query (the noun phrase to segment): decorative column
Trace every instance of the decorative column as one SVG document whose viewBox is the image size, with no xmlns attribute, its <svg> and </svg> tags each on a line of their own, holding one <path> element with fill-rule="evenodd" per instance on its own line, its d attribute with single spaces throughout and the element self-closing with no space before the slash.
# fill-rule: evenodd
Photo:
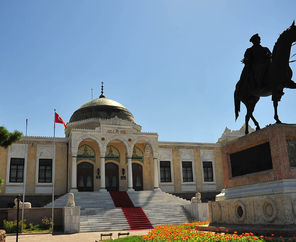
<svg viewBox="0 0 296 242">
<path fill-rule="evenodd" d="M 134 191 L 133 186 L 133 182 L 132 167 L 132 158 L 130 157 L 126 158 L 128 159 L 128 191 Z"/>
<path fill-rule="evenodd" d="M 156 157 L 153 158 L 154 162 L 154 190 L 160 190 L 159 185 L 159 180 L 158 165 L 158 158 Z"/>
<path fill-rule="evenodd" d="M 77 187 L 77 158 L 76 156 L 72 156 L 72 179 L 70 192 L 78 192 Z"/>
<path fill-rule="evenodd" d="M 101 156 L 100 160 L 101 164 L 100 162 L 101 172 L 101 179 L 100 188 L 100 192 L 105 192 L 107 191 L 105 187 L 105 157 L 103 157 Z"/>
</svg>

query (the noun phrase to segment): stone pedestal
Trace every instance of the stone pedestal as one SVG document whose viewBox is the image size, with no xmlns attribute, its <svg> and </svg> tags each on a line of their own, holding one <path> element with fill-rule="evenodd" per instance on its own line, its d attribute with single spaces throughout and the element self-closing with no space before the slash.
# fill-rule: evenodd
<svg viewBox="0 0 296 242">
<path fill-rule="evenodd" d="M 79 233 L 80 231 L 80 207 L 64 207 L 64 232 L 67 233 Z"/>
<path fill-rule="evenodd" d="M 6 234 L 7 233 L 3 230 L 0 230 L 0 242 L 5 242 Z"/>
<path fill-rule="evenodd" d="M 201 194 L 197 192 L 196 197 L 192 197 L 190 206 L 190 210 L 189 210 L 191 215 L 195 220 L 200 221 L 207 221 L 209 220 L 209 216 L 208 205 L 207 203 L 202 203 L 201 200 Z"/>
<path fill-rule="evenodd" d="M 223 146 L 222 151 L 225 189 L 216 197 L 216 201 L 209 203 L 210 220 L 214 223 L 233 224 L 273 224 L 277 225 L 290 224 L 296 225 L 296 125 L 292 125 L 276 124 L 229 142 Z"/>
</svg>

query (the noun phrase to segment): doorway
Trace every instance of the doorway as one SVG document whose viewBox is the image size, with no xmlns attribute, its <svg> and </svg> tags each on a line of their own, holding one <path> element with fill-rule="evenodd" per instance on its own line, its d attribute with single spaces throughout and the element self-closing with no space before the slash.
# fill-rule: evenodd
<svg viewBox="0 0 296 242">
<path fill-rule="evenodd" d="M 143 173 L 142 166 L 140 164 L 134 163 L 132 165 L 133 184 L 133 189 L 136 191 L 142 191 L 143 189 Z"/>
<path fill-rule="evenodd" d="M 119 189 L 119 169 L 118 165 L 117 165 L 113 163 L 106 163 L 105 166 L 105 186 L 108 192 L 109 191 L 118 191 Z"/>
<path fill-rule="evenodd" d="M 94 190 L 94 186 L 93 177 L 94 169 L 92 164 L 87 162 L 83 162 L 77 165 L 77 188 L 79 192 L 84 191 L 92 191 Z"/>
</svg>

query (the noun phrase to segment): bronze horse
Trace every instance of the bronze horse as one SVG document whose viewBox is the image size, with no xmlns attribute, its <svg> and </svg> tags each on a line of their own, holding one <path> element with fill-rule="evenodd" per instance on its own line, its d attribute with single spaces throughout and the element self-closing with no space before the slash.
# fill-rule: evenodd
<svg viewBox="0 0 296 242">
<path fill-rule="evenodd" d="M 292 25 L 280 35 L 275 44 L 272 53 L 272 58 L 267 70 L 265 74 L 263 79 L 263 83 L 260 87 L 254 88 L 253 85 L 250 85 L 250 80 L 247 78 L 243 78 L 243 74 L 236 85 L 236 88 L 234 93 L 235 111 L 235 119 L 237 119 L 239 115 L 240 109 L 240 102 L 243 102 L 247 108 L 247 112 L 245 118 L 245 134 L 248 134 L 248 123 L 250 118 L 252 119 L 256 127 L 256 130 L 260 129 L 259 123 L 256 120 L 253 115 L 253 112 L 256 104 L 259 100 L 261 96 L 267 96 L 272 95 L 272 99 L 274 108 L 274 118 L 276 121 L 276 123 L 281 123 L 278 117 L 277 106 L 278 108 L 278 103 L 283 95 L 284 94 L 283 89 L 288 88 L 296 89 L 296 83 L 291 80 L 292 76 L 292 71 L 289 65 L 290 55 L 292 45 L 296 40 L 296 30 L 295 21 L 293 21 Z"/>
</svg>

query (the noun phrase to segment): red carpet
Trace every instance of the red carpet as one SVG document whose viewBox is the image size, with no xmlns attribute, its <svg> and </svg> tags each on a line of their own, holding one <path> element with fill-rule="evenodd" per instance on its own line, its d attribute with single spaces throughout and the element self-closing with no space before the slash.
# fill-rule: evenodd
<svg viewBox="0 0 296 242">
<path fill-rule="evenodd" d="M 133 208 L 122 208 L 122 210 L 132 230 L 147 229 L 152 229 L 153 227 L 143 210 L 140 208 L 135 207 Z"/>
<path fill-rule="evenodd" d="M 127 193 L 126 192 L 116 191 L 110 191 L 110 194 L 114 203 L 114 204 L 116 207 L 120 207 L 127 208 L 134 207 L 134 206 Z"/>
<path fill-rule="evenodd" d="M 153 227 L 146 215 L 142 209 L 143 208 L 134 207 L 134 206 L 127 193 L 125 192 L 114 191 L 110 191 L 110 194 L 115 206 L 117 207 L 121 207 L 124 214 L 132 230 L 145 229 L 149 229 L 153 228 Z"/>
</svg>

